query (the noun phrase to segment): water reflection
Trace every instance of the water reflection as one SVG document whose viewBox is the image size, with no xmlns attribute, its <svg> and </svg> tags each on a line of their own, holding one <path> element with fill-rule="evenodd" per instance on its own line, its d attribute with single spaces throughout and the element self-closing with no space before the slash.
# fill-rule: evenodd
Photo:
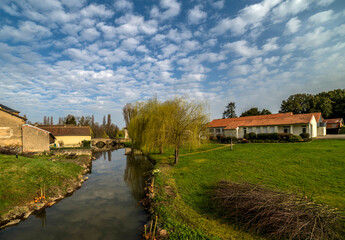
<svg viewBox="0 0 345 240">
<path fill-rule="evenodd" d="M 151 163 L 143 156 L 132 153 L 127 155 L 126 167 L 124 175 L 124 180 L 129 186 L 131 190 L 131 192 L 134 198 L 138 201 L 139 201 L 144 197 L 145 177 L 147 177 L 148 173 L 152 166 Z"/>
<path fill-rule="evenodd" d="M 124 149 L 94 154 L 97 159 L 93 161 L 92 168 L 92 174 L 88 174 L 89 180 L 84 183 L 82 187 L 71 196 L 61 201 L 57 204 L 40 212 L 15 226 L 0 230 L 0 240 L 13 239 L 50 239 L 54 240 L 59 239 L 120 239 L 138 239 L 144 225 L 147 220 L 147 216 L 142 207 L 138 206 L 137 203 L 143 195 L 144 180 L 144 175 L 151 167 L 151 163 L 142 156 L 126 155 Z"/>
</svg>

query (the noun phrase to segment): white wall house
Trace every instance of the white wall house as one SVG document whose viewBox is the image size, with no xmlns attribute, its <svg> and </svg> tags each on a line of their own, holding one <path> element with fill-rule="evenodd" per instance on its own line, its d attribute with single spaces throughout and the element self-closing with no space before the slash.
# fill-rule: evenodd
<svg viewBox="0 0 345 240">
<path fill-rule="evenodd" d="M 303 133 L 309 133 L 311 137 L 323 136 L 326 135 L 326 127 L 321 115 L 321 113 L 295 114 L 291 113 L 278 113 L 280 114 L 261 115 L 235 118 L 221 119 L 216 119 L 210 122 L 208 126 L 208 132 L 210 136 L 214 136 L 221 135 L 221 136 L 242 138 L 244 134 L 253 132 L 257 134 L 262 133 L 290 133 L 296 135 Z"/>
</svg>

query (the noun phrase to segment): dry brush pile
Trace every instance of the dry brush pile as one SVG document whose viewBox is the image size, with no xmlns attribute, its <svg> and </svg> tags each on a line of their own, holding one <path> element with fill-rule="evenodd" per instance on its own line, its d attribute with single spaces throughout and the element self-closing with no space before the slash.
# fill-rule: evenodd
<svg viewBox="0 0 345 240">
<path fill-rule="evenodd" d="M 344 228 L 344 219 L 337 209 L 334 209 L 324 205 L 318 204 L 310 200 L 306 197 L 299 197 L 295 195 L 271 191 L 255 185 L 246 183 L 235 183 L 227 181 L 220 181 L 217 186 L 214 192 L 213 199 L 217 205 L 224 212 L 224 217 L 241 226 L 245 229 L 270 238 L 277 239 L 343 239 L 345 233 Z"/>
</svg>

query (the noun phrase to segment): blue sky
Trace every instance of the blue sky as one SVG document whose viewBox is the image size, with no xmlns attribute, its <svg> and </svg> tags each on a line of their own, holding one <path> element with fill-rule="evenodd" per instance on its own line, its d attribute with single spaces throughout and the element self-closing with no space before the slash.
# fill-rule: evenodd
<svg viewBox="0 0 345 240">
<path fill-rule="evenodd" d="M 199 1 L 159 0 L 155 1 L 139 0 L 92 1 L 82 0 L 2 0 L 0 4 L 0 103 L 18 110 L 32 121 L 42 121 L 44 115 L 53 116 L 55 120 L 70 113 L 77 115 L 94 115 L 99 122 L 105 114 L 111 113 L 113 122 L 123 127 L 122 110 L 125 103 L 148 99 L 156 95 L 161 101 L 179 95 L 186 95 L 192 100 L 207 101 L 211 119 L 220 118 L 228 102 L 235 101 L 238 114 L 252 107 L 265 108 L 277 113 L 282 101 L 292 94 L 301 92 L 314 93 L 345 87 L 345 0 L 269 0 L 257 1 L 241 0 Z"/>
</svg>

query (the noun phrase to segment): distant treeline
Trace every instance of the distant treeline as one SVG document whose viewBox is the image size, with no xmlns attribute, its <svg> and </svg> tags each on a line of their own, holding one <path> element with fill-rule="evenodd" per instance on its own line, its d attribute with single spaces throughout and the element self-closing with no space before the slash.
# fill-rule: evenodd
<svg viewBox="0 0 345 240">
<path fill-rule="evenodd" d="M 124 137 L 124 131 L 119 129 L 119 127 L 115 124 L 111 122 L 111 116 L 109 113 L 106 120 L 106 116 L 103 117 L 103 121 L 102 124 L 100 124 L 94 120 L 94 115 L 90 116 L 75 116 L 70 114 L 65 117 L 59 117 L 58 124 L 59 125 L 67 125 L 86 126 L 90 126 L 91 130 L 92 137 L 95 138 L 107 138 Z M 49 117 L 50 116 L 44 116 L 43 121 L 43 125 L 54 125 L 54 123 L 53 116 Z M 37 124 L 39 125 L 42 123 L 37 122 L 33 124 Z"/>
<path fill-rule="evenodd" d="M 316 112 L 321 112 L 324 118 L 341 118 L 345 119 L 345 89 L 337 89 L 330 91 L 326 92 L 322 92 L 314 95 L 305 93 L 301 94 L 296 94 L 289 96 L 288 100 L 283 100 L 281 106 L 280 113 L 288 112 L 293 112 L 294 114 L 298 114 Z"/>
</svg>

